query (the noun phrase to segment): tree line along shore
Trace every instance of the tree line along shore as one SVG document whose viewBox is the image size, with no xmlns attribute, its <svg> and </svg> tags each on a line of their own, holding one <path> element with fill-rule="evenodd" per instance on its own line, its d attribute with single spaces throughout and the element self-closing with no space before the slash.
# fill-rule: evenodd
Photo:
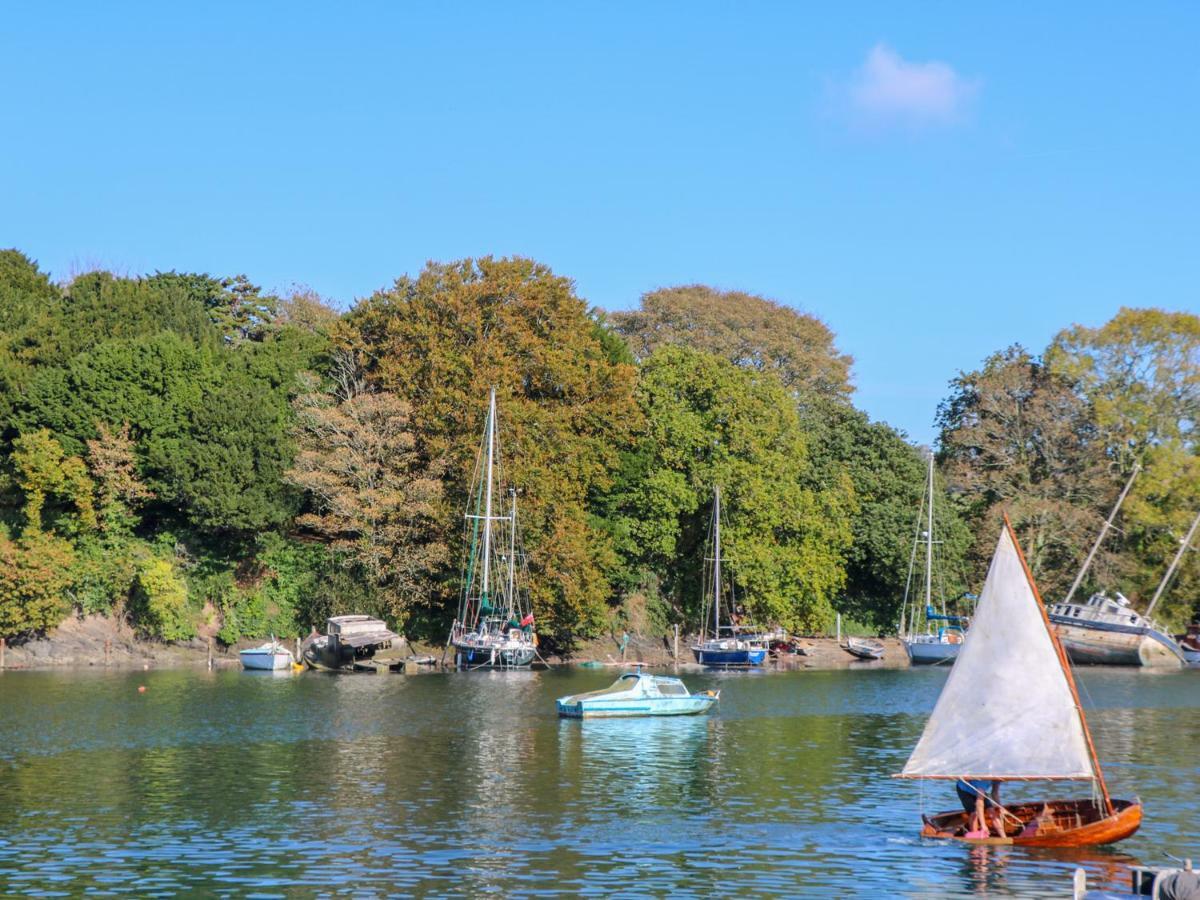
<svg viewBox="0 0 1200 900">
<path fill-rule="evenodd" d="M 589 308 L 570 280 L 527 258 L 485 258 L 431 264 L 341 311 L 308 290 L 276 297 L 246 279 L 169 271 L 131 278 L 94 270 L 57 284 L 23 252 L 0 250 L 0 636 L 16 644 L 52 630 L 71 615 L 112 617 L 147 638 L 170 642 L 303 635 L 333 614 L 359 612 L 380 616 L 414 641 L 443 640 L 457 605 L 464 550 L 463 519 L 489 388 L 497 389 L 501 449 L 519 496 L 537 630 L 547 653 L 563 653 L 612 633 L 659 635 L 700 623 L 702 561 L 712 486 L 720 483 L 727 512 L 724 551 L 747 617 L 798 633 L 830 631 L 837 613 L 859 631 L 894 632 L 909 579 L 923 570 L 910 556 L 924 481 L 923 448 L 855 407 L 849 359 L 821 319 L 757 295 L 690 285 L 650 291 L 620 314 Z M 1106 324 L 1065 326 L 1047 348 L 1000 347 L 970 372 L 953 373 L 937 413 L 938 595 L 952 607 L 981 582 L 995 520 L 1006 510 L 1046 598 L 1063 594 L 1133 466 L 1144 468 L 1084 586 L 1120 590 L 1136 602 L 1150 596 L 1200 504 L 1200 316 L 1151 308 L 1125 308 Z M 1200 564 L 1189 554 L 1158 614 L 1176 629 L 1198 612 Z"/>
</svg>

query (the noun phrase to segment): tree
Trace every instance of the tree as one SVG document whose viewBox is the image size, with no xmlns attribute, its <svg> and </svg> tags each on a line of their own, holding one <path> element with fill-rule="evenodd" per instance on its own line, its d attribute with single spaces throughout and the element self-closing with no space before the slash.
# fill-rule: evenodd
<svg viewBox="0 0 1200 900">
<path fill-rule="evenodd" d="M 0 528 L 0 636 L 9 637 L 47 630 L 59 624 L 70 609 L 66 591 L 70 588 L 74 556 L 70 543 L 58 536 L 30 529 L 15 542 Z"/>
<path fill-rule="evenodd" d="M 311 332 L 326 334 L 334 327 L 340 317 L 338 311 L 316 292 L 306 288 L 296 290 L 280 302 L 277 309 L 277 323 Z"/>
<path fill-rule="evenodd" d="M 621 521 L 615 530 L 626 537 L 622 549 L 639 555 L 641 564 L 660 577 L 677 617 L 697 624 L 702 610 L 701 572 L 713 487 L 720 484 L 727 514 L 723 535 L 730 573 L 740 587 L 746 609 L 759 620 L 798 630 L 820 629 L 832 622 L 832 604 L 845 579 L 844 557 L 850 542 L 849 518 L 854 508 L 853 490 L 845 474 L 836 475 L 826 484 L 818 483 L 808 457 L 808 442 L 794 403 L 774 374 L 740 368 L 713 354 L 666 345 L 643 361 L 637 393 L 645 424 L 639 453 L 626 481 L 615 488 L 609 504 Z"/>
<path fill-rule="evenodd" d="M 360 304 L 349 314 L 341 340 L 365 362 L 367 382 L 410 403 L 412 430 L 421 436 L 421 454 L 445 473 L 447 503 L 451 509 L 464 510 L 490 388 L 497 388 L 503 454 L 510 483 L 522 493 L 521 513 L 532 578 L 532 599 L 542 634 L 554 633 L 565 643 L 575 635 L 595 634 L 604 625 L 611 588 L 608 574 L 615 560 L 608 536 L 591 521 L 590 500 L 609 483 L 640 416 L 633 398 L 635 367 L 612 359 L 613 349 L 569 281 L 530 259 L 481 259 L 428 265 L 416 279 L 405 277 Z M 458 539 L 461 519 L 452 514 L 444 517 L 437 540 L 465 552 Z M 449 607 L 455 592 L 449 572 L 440 598 Z"/>
<path fill-rule="evenodd" d="M 156 557 L 146 558 L 138 567 L 133 589 L 131 608 L 139 629 L 151 636 L 168 641 L 188 640 L 197 634 L 194 619 L 189 609 L 187 586 L 170 561 Z"/>
<path fill-rule="evenodd" d="M 85 441 L 88 448 L 87 465 L 95 484 L 99 510 L 99 520 L 102 530 L 120 533 L 132 532 L 137 523 L 136 509 L 155 495 L 142 482 L 136 470 L 135 444 L 130 435 L 130 425 L 127 421 L 116 431 L 101 421 L 97 426 L 98 438 Z"/>
<path fill-rule="evenodd" d="M 301 449 L 286 477 L 309 494 L 315 510 L 299 516 L 296 523 L 328 541 L 329 546 L 363 569 L 388 599 L 389 612 L 399 623 L 404 621 L 410 608 L 428 593 L 428 583 L 448 560 L 447 548 L 439 538 L 442 484 L 423 457 L 411 428 L 411 406 L 391 394 L 370 388 L 350 353 L 337 353 L 328 389 L 312 390 L 296 398 L 297 436 Z"/>
<path fill-rule="evenodd" d="M 199 273 L 157 272 L 145 280 L 153 288 L 178 291 L 193 301 L 206 312 L 212 324 L 227 342 L 234 344 L 244 341 L 262 341 L 273 328 L 278 315 L 280 300 L 273 295 L 266 295 L 244 275 L 222 278 Z"/>
<path fill-rule="evenodd" d="M 852 358 L 835 350 L 833 333 L 818 318 L 759 296 L 737 291 L 720 291 L 700 284 L 655 290 L 642 296 L 640 310 L 613 314 L 612 319 L 618 331 L 628 339 L 637 358 L 645 359 L 661 346 L 672 344 L 708 351 L 746 368 L 775 373 L 786 388 L 800 396 L 848 398 L 850 393 L 849 372 Z"/>
<path fill-rule="evenodd" d="M 871 422 L 866 414 L 844 403 L 823 401 L 803 409 L 802 417 L 810 438 L 810 458 L 820 482 L 827 482 L 844 472 L 852 484 L 856 506 L 849 523 L 854 536 L 846 555 L 846 586 L 835 605 L 837 610 L 858 622 L 889 630 L 898 623 L 905 590 L 914 535 L 914 523 L 922 504 L 927 471 L 922 452 L 905 440 L 903 435 L 883 422 Z M 971 534 L 939 486 L 936 500 L 939 571 L 945 583 L 940 586 L 949 598 L 957 597 L 967 589 L 965 556 L 970 546 Z"/>
<path fill-rule="evenodd" d="M 46 426 L 72 452 L 81 452 L 89 440 L 96 439 L 98 422 L 129 422 L 137 443 L 138 461 L 146 486 L 155 494 L 154 510 L 209 534 L 244 535 L 286 523 L 296 510 L 296 496 L 283 487 L 282 476 L 292 462 L 290 392 L 295 384 L 293 366 L 308 362 L 307 356 L 273 340 L 255 345 L 251 352 L 236 351 L 213 344 L 199 346 L 171 331 L 148 336 L 107 342 L 70 360 L 64 367 L 42 368 L 33 377 L 15 421 L 21 427 Z M 270 359 L 276 353 L 286 353 L 282 364 Z"/>
<path fill-rule="evenodd" d="M 1175 439 L 1191 450 L 1196 450 L 1200 426 L 1200 316 L 1190 313 L 1173 313 L 1158 309 L 1123 309 L 1100 329 L 1077 325 L 1058 334 L 1045 354 L 1048 367 L 1077 385 L 1094 409 L 1096 422 L 1122 470 L 1127 473 L 1135 461 L 1141 461 L 1147 447 Z"/>
<path fill-rule="evenodd" d="M 45 330 L 49 321 L 58 314 L 61 297 L 57 288 L 29 257 L 14 249 L 0 251 L 0 438 L 11 425 L 12 411 L 32 370 L 30 364 L 36 335 Z"/>
<path fill-rule="evenodd" d="M 43 529 L 43 510 L 48 500 L 59 499 L 73 504 L 81 524 L 90 528 L 97 525 L 92 496 L 93 488 L 86 466 L 80 458 L 65 454 L 62 447 L 46 428 L 19 436 L 13 443 L 12 464 L 15 471 L 15 482 L 24 495 L 25 532 L 37 532 Z"/>
<path fill-rule="evenodd" d="M 951 382 L 952 393 L 939 409 L 941 464 L 951 490 L 959 495 L 978 538 L 973 555 L 976 579 L 981 577 L 1000 512 L 1007 511 L 1044 595 L 1049 598 L 1066 591 L 1121 484 L 1112 474 L 1090 407 L 1070 382 L 1016 345 L 989 357 L 980 370 L 962 374 Z M 1106 581 L 1119 561 L 1107 549 L 1091 570 L 1098 581 Z"/>
</svg>

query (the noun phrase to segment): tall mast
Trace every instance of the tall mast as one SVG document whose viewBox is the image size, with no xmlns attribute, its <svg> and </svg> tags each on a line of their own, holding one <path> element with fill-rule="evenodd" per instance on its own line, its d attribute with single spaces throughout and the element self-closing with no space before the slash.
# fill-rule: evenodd
<svg viewBox="0 0 1200 900">
<path fill-rule="evenodd" d="M 1140 463 L 1135 463 L 1130 477 L 1103 526 L 1065 598 L 1063 603 L 1069 603 L 1083 580 L 1098 550 L 1101 545 L 1134 481 L 1140 470 Z"/>
<path fill-rule="evenodd" d="M 483 546 L 483 567 L 482 596 L 483 602 L 487 604 L 489 587 L 492 516 L 492 501 L 494 454 L 495 420 L 495 387 L 490 390 L 489 409 L 486 429 L 487 455 L 486 488 Z"/>
<path fill-rule="evenodd" d="M 1193 521 L 1167 571 L 1157 588 L 1150 603 L 1144 615 L 1149 618 L 1173 576 L 1185 552 L 1190 548 L 1192 540 L 1200 524 L 1200 512 Z"/>
<path fill-rule="evenodd" d="M 1096 752 L 1070 665 L 1065 651 L 1055 630 L 1051 625 L 1041 596 L 1010 521 L 1005 513 L 1004 523 L 1011 539 L 1036 602 L 1044 624 L 1065 677 L 1077 711 L 1094 772 L 1099 785 L 1104 803 L 1106 814 L 1112 816 L 1114 809 Z"/>
<path fill-rule="evenodd" d="M 713 580 L 714 588 L 714 639 L 719 638 L 719 625 L 720 585 L 720 488 L 716 485 L 714 493 L 714 566 Z"/>
<path fill-rule="evenodd" d="M 515 578 L 515 547 L 516 525 L 516 489 L 510 489 L 511 504 L 509 562 L 508 585 L 508 612 L 511 619 L 516 606 L 514 590 Z"/>
<path fill-rule="evenodd" d="M 928 467 L 927 529 L 926 536 L 927 549 L 926 554 L 926 588 L 925 592 L 926 610 L 931 606 L 932 590 L 932 558 L 933 536 L 933 495 L 934 485 L 933 454 L 931 449 L 929 456 Z"/>
</svg>

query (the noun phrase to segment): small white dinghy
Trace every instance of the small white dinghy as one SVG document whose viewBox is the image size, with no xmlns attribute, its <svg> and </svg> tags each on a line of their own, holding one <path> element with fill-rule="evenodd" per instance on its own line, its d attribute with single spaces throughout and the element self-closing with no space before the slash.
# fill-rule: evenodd
<svg viewBox="0 0 1200 900">
<path fill-rule="evenodd" d="M 255 670 L 283 670 L 290 669 L 294 662 L 293 653 L 273 638 L 259 647 L 243 649 L 239 653 L 239 657 L 244 668 Z"/>
</svg>

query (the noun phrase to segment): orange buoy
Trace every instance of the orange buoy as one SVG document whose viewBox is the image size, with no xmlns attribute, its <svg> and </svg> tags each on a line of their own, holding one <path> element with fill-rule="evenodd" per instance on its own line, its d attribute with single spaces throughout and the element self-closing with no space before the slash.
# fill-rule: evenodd
<svg viewBox="0 0 1200 900">
<path fill-rule="evenodd" d="M 146 689 L 147 688 L 143 685 L 139 685 L 137 689 L 139 694 L 140 693 L 145 693 Z"/>
</svg>

